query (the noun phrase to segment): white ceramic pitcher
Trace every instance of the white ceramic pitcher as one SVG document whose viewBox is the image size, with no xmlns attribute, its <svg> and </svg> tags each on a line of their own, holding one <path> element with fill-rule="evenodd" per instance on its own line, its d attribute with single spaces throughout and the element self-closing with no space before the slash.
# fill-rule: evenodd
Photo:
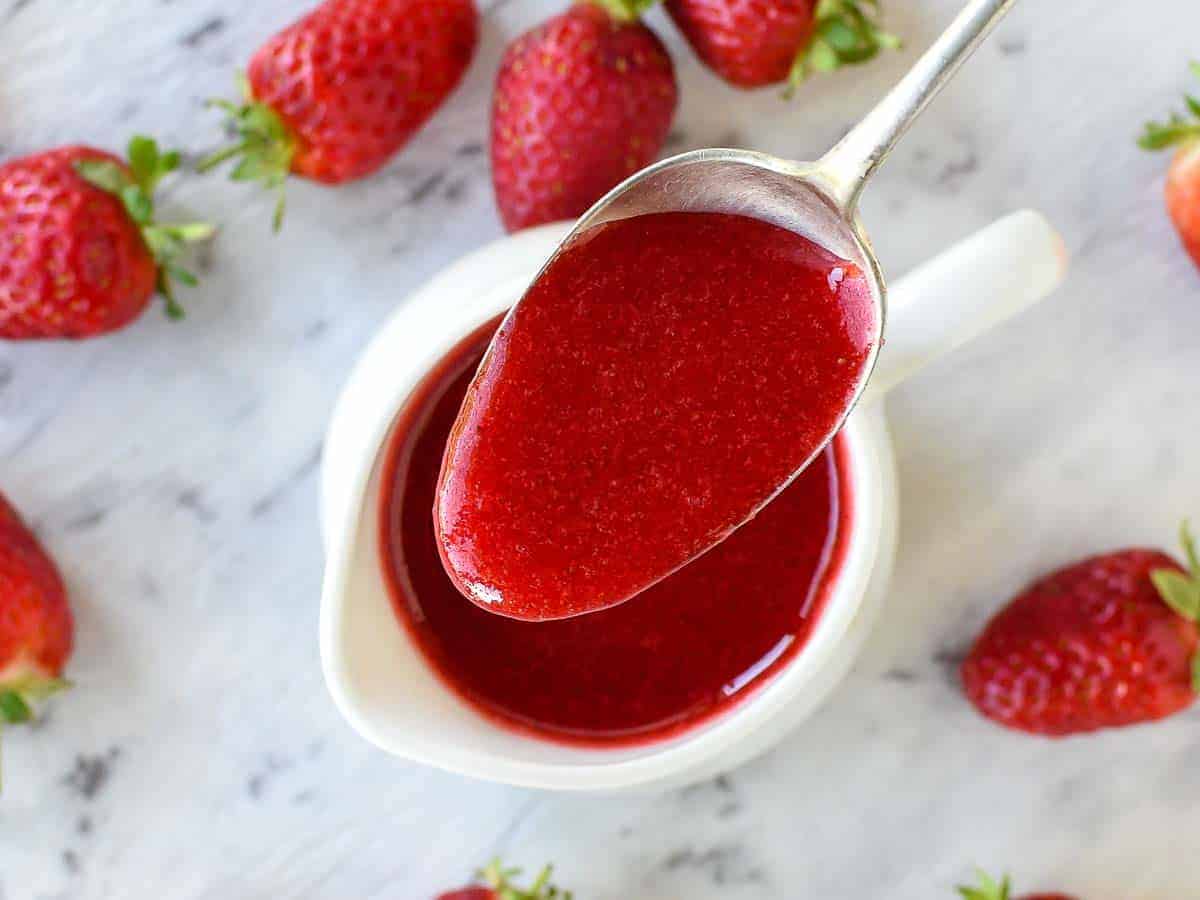
<svg viewBox="0 0 1200 900">
<path fill-rule="evenodd" d="M 395 616 L 383 576 L 379 543 L 379 471 L 393 419 L 423 376 L 461 339 L 516 301 L 572 224 L 550 224 L 497 241 L 454 263 L 399 305 L 360 358 L 342 392 L 329 425 L 322 466 L 321 511 L 326 560 L 320 630 L 324 676 L 334 700 L 351 725 L 366 739 L 397 756 L 478 778 L 539 788 L 588 791 L 686 783 L 731 767 L 769 748 L 815 710 L 850 668 L 879 610 L 893 562 L 898 514 L 896 476 L 882 399 L 889 389 L 926 364 L 1050 294 L 1065 274 L 1066 256 L 1061 239 L 1039 213 L 1022 210 L 976 233 L 892 285 L 887 341 L 863 401 L 845 426 L 853 488 L 852 527 L 848 551 L 827 603 L 804 649 L 741 703 L 678 737 L 634 747 L 588 750 L 511 732 L 480 715 L 443 684 Z"/>
</svg>

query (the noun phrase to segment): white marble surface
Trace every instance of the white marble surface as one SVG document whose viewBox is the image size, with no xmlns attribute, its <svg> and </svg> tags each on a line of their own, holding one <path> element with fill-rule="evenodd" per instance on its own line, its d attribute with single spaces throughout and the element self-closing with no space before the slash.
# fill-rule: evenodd
<svg viewBox="0 0 1200 900">
<path fill-rule="evenodd" d="M 552 858 L 583 900 L 698 898 L 939 898 L 975 863 L 1012 869 L 1026 886 L 1064 886 L 1091 900 L 1200 897 L 1200 709 L 1157 726 L 1058 744 L 1008 735 L 975 717 L 952 682 L 955 658 L 992 608 L 1033 573 L 1087 551 L 1133 542 L 1169 543 L 1179 518 L 1200 512 L 1200 425 L 1196 397 L 1200 277 L 1177 247 L 1159 200 L 1164 163 L 1133 147 L 1140 121 L 1177 101 L 1200 30 L 1200 6 L 1188 0 L 1142 5 L 1083 0 L 1025 1 L 914 131 L 871 189 L 865 208 L 885 266 L 895 273 L 1009 209 L 1036 204 L 1062 228 L 1076 257 L 1068 286 L 1048 303 L 907 384 L 891 401 L 904 501 L 899 567 L 889 608 L 861 664 L 820 714 L 768 756 L 709 784 L 667 794 L 605 799 L 552 796 L 467 781 L 386 758 L 357 739 L 339 719 L 321 684 L 315 637 L 321 563 L 315 490 L 325 416 L 357 351 L 405 293 L 459 254 L 498 234 L 483 147 L 490 80 L 504 40 L 558 7 L 544 0 L 500 0 L 465 88 L 380 177 L 336 191 L 295 184 L 285 234 L 268 235 L 269 200 L 242 186 L 187 184 L 170 191 L 168 211 L 207 214 L 225 223 L 183 326 L 152 313 L 124 333 L 81 345 L 0 346 L 0 486 L 28 513 L 64 568 L 78 611 L 77 690 L 55 703 L 41 726 L 6 734 L 6 788 L 0 803 L 0 899 L 427 898 L 496 853 L 531 867 Z M 230 89 L 230 73 L 263 37 L 308 5 L 296 0 L 0 0 L 0 157 L 79 139 L 116 148 L 134 128 L 198 150 L 215 143 L 217 126 L 200 101 Z M 958 0 L 890 4 L 911 49 L 867 69 L 811 83 L 788 105 L 773 92 L 736 94 L 678 53 L 684 97 L 672 148 L 738 144 L 801 157 L 817 155 L 891 82 L 948 17 Z M 650 18 L 680 48 L 660 12 Z"/>
</svg>

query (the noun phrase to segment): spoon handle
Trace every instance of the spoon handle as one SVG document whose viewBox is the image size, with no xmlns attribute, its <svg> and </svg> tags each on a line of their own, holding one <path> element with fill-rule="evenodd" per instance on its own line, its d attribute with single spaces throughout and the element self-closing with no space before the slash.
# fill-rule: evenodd
<svg viewBox="0 0 1200 900">
<path fill-rule="evenodd" d="M 918 116 L 1013 5 L 1017 0 L 971 0 L 950 25 L 893 89 L 818 163 L 817 168 L 829 179 L 832 196 L 846 216 L 852 215 L 864 185 Z"/>
</svg>

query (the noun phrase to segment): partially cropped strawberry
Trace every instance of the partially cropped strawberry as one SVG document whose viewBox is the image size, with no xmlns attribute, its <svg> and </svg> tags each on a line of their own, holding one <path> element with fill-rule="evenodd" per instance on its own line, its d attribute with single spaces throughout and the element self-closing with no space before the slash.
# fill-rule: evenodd
<svg viewBox="0 0 1200 900">
<path fill-rule="evenodd" d="M 0 725 L 21 723 L 32 719 L 37 702 L 67 685 L 61 674 L 73 648 L 73 621 L 64 585 L 54 564 L 5 498 L 0 495 Z"/>
<path fill-rule="evenodd" d="M 1194 542 L 1185 524 L 1182 534 L 1188 569 L 1164 553 L 1146 549 L 1128 549 L 1086 559 L 1035 582 L 992 619 L 961 666 L 966 695 L 982 714 L 1010 728 L 1052 737 L 1161 719 L 1189 706 L 1200 689 L 1200 628 L 1200 563 Z"/>
<path fill-rule="evenodd" d="M 202 171 L 234 156 L 239 160 L 231 176 L 236 180 L 255 180 L 280 191 L 289 172 L 333 185 L 361 178 L 379 169 L 420 129 L 458 85 L 473 56 L 478 40 L 478 15 L 473 0 L 328 0 L 269 40 L 253 55 L 244 79 L 242 104 L 214 101 L 229 113 L 239 142 L 204 161 Z M 282 212 L 282 192 L 275 219 L 277 228 Z"/>
<path fill-rule="evenodd" d="M 1173 113 L 1165 123 L 1149 122 L 1139 140 L 1139 145 L 1144 149 L 1155 151 L 1171 148 L 1175 151 L 1166 179 L 1165 194 L 1167 208 L 1185 247 L 1195 262 L 1200 266 L 1200 100 L 1189 94 L 1186 98 L 1187 114 Z M 1200 78 L 1200 62 L 1191 64 L 1191 71 Z"/>
<path fill-rule="evenodd" d="M 899 39 L 882 29 L 877 22 L 878 0 L 666 0 L 666 9 L 702 61 L 724 79 L 737 87 L 750 88 L 785 82 L 797 83 L 813 72 L 827 72 L 843 66 L 863 63 L 876 56 L 881 49 L 899 47 Z"/>
<path fill-rule="evenodd" d="M 604 0 L 604 4 L 585 0 L 512 41 L 503 57 L 495 86 L 491 130 L 491 156 L 496 202 L 505 227 L 510 231 L 550 221 L 577 217 L 614 186 L 655 159 L 665 141 L 677 104 L 678 93 L 672 62 L 659 38 L 636 19 L 637 7 L 622 0 Z"/>
<path fill-rule="evenodd" d="M 512 879 L 520 874 L 520 869 L 504 869 L 498 860 L 491 863 L 479 873 L 478 877 L 482 884 L 467 887 L 439 895 L 435 900 L 571 900 L 573 894 L 569 891 L 564 891 L 549 883 L 553 867 L 547 866 L 543 868 L 533 883 L 527 888 L 519 888 L 512 883 Z"/>
<path fill-rule="evenodd" d="M 1060 893 L 1046 893 L 1028 894 L 1014 898 L 1011 892 L 1011 886 L 1009 876 L 1005 876 L 998 882 L 983 872 L 979 872 L 977 886 L 959 886 L 958 891 L 963 900 L 1077 900 L 1072 896 Z"/>
<path fill-rule="evenodd" d="M 204 224 L 162 225 L 154 222 L 153 193 L 160 180 L 180 165 L 178 152 L 161 153 L 153 140 L 139 136 L 130 140 L 127 163 L 105 152 L 85 146 L 64 147 L 12 160 L 0 166 L 0 338 L 83 338 L 121 328 L 140 315 L 157 291 L 166 298 L 168 315 L 181 315 L 172 290 L 172 279 L 194 286 L 195 278 L 177 263 L 186 243 L 210 237 L 214 229 Z"/>
</svg>

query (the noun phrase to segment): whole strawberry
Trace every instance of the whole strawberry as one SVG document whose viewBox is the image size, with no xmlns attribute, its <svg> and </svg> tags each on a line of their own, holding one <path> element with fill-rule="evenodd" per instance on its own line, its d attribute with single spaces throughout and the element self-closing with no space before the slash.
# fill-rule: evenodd
<svg viewBox="0 0 1200 900">
<path fill-rule="evenodd" d="M 0 725 L 20 723 L 32 719 L 36 702 L 66 686 L 61 674 L 72 650 L 73 622 L 64 585 L 55 566 L 5 498 L 0 494 Z"/>
<path fill-rule="evenodd" d="M 439 895 L 435 900 L 571 900 L 573 894 L 569 891 L 564 891 L 549 883 L 553 867 L 545 866 L 528 889 L 517 888 L 511 880 L 520 874 L 520 869 L 504 869 L 498 860 L 495 860 L 479 873 L 478 878 L 484 884 L 467 887 Z"/>
<path fill-rule="evenodd" d="M 865 63 L 882 49 L 899 47 L 899 39 L 880 28 L 874 16 L 878 13 L 878 0 L 667 0 L 666 9 L 701 60 L 725 80 L 744 89 L 785 82 L 796 84 L 813 72 L 827 72 L 846 65 Z"/>
<path fill-rule="evenodd" d="M 1190 95 L 1186 97 L 1187 114 L 1173 113 L 1166 123 L 1148 122 L 1139 141 L 1141 148 L 1154 151 L 1172 148 L 1175 153 L 1168 171 L 1165 187 L 1165 198 L 1169 214 L 1187 250 L 1195 262 L 1200 266 L 1200 100 Z M 1200 78 L 1200 63 L 1191 64 L 1192 73 Z"/>
<path fill-rule="evenodd" d="M 377 170 L 419 130 L 458 85 L 472 58 L 478 41 L 478 16 L 473 0 L 329 0 L 270 39 L 253 55 L 243 82 L 243 104 L 213 101 L 229 113 L 240 141 L 204 161 L 203 171 L 232 156 L 240 159 L 231 176 L 236 180 L 255 180 L 280 191 L 289 172 L 324 183 L 337 184 L 364 177 Z M 282 192 L 274 221 L 277 228 L 282 214 Z"/>
<path fill-rule="evenodd" d="M 1200 561 L 1186 524 L 1181 533 L 1189 569 L 1162 552 L 1132 548 L 1086 559 L 1035 582 L 992 619 L 961 666 L 966 696 L 982 714 L 1010 728 L 1052 737 L 1161 719 L 1189 706 L 1200 688 L 1200 628 Z"/>
<path fill-rule="evenodd" d="M 1076 898 L 1060 893 L 1041 893 L 1024 895 L 1018 898 L 1012 898 L 1010 880 L 1007 874 L 998 882 L 983 872 L 978 872 L 978 886 L 959 886 L 958 892 L 964 900 L 1076 900 Z"/>
<path fill-rule="evenodd" d="M 157 291 L 166 298 L 168 315 L 181 315 L 172 290 L 172 278 L 193 286 L 196 279 L 177 263 L 186 243 L 210 237 L 214 229 L 204 224 L 162 225 L 153 222 L 153 193 L 160 179 L 180 165 L 178 152 L 160 153 L 155 141 L 139 136 L 130 140 L 127 163 L 101 150 L 83 146 L 64 147 L 16 159 L 0 165 L 0 339 L 83 338 L 121 328 L 139 316 Z"/>
<path fill-rule="evenodd" d="M 618 183 L 655 159 L 665 140 L 676 108 L 678 95 L 673 65 L 661 41 L 619 0 L 607 0 L 604 6 L 584 1 L 515 39 L 504 53 L 495 87 L 491 129 L 491 156 L 495 194 L 502 222 L 509 231 L 560 219 L 577 217 Z"/>
</svg>

